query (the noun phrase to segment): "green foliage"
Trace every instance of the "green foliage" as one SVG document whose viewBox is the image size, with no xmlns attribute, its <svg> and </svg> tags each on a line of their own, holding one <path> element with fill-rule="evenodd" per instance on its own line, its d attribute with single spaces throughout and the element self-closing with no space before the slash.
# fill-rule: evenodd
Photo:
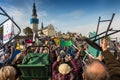
<svg viewBox="0 0 120 80">
<path fill-rule="evenodd" d="M 28 35 L 32 35 L 33 33 L 31 28 L 29 27 L 25 27 L 27 28 L 23 29 L 24 34 L 28 36 Z"/>
<path fill-rule="evenodd" d="M 0 35 L 3 34 L 3 27 L 0 27 Z"/>
</svg>

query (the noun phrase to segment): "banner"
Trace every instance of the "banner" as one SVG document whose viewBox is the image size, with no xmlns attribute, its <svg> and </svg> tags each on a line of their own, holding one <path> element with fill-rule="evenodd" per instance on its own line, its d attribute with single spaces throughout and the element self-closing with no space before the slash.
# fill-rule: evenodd
<svg viewBox="0 0 120 80">
<path fill-rule="evenodd" d="M 7 43 L 12 37 L 12 22 L 13 21 L 10 20 L 6 21 L 3 25 L 3 44 Z"/>
<path fill-rule="evenodd" d="M 60 46 L 66 46 L 64 47 L 71 46 L 72 46 L 72 41 L 70 40 L 60 40 Z"/>
</svg>

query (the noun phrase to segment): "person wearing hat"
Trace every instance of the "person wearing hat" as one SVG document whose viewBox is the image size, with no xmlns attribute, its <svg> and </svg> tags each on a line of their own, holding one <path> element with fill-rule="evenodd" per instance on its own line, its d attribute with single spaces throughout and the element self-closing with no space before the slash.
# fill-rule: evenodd
<svg viewBox="0 0 120 80">
<path fill-rule="evenodd" d="M 69 54 L 68 60 L 69 59 L 70 65 L 67 64 L 67 63 L 63 63 L 58 66 L 59 63 L 60 62 L 60 56 L 57 57 L 57 61 L 54 62 L 54 63 L 52 64 L 52 76 L 54 80 L 74 80 L 76 75 L 77 76 L 78 75 L 78 68 L 75 62 L 73 60 Z M 58 66 L 58 72 L 56 71 L 56 68 Z M 70 66 L 71 65 L 71 66 Z"/>
</svg>

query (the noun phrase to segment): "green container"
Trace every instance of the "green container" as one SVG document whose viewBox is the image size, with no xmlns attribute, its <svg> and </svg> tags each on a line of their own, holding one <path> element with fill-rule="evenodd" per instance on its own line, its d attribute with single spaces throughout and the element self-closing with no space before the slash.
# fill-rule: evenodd
<svg viewBox="0 0 120 80">
<path fill-rule="evenodd" d="M 49 74 L 49 66 L 40 66 L 42 65 L 38 66 L 40 65 L 36 65 L 32 64 L 34 65 L 18 65 L 19 69 L 21 70 L 22 74 L 21 78 L 23 78 L 21 80 L 23 79 L 24 80 L 39 79 L 40 80 L 48 80 Z"/>
<path fill-rule="evenodd" d="M 89 45 L 88 46 L 88 50 L 89 54 L 93 56 L 94 58 L 98 57 L 98 56 L 100 53 L 100 51 L 96 49 Z M 95 36 L 96 34 L 96 32 L 92 32 L 94 33 L 90 32 L 89 36 L 90 38 Z M 98 40 L 96 41 L 95 42 L 95 43 L 99 44 L 99 40 Z M 96 38 L 98 38 L 97 36 Z M 92 40 L 94 40 L 93 38 Z"/>
</svg>

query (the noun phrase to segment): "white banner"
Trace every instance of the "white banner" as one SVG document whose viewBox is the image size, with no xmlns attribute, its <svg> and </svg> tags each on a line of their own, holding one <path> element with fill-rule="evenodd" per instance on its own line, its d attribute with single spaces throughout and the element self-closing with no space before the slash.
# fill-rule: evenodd
<svg viewBox="0 0 120 80">
<path fill-rule="evenodd" d="M 7 43 L 12 37 L 12 22 L 13 21 L 10 20 L 6 21 L 3 25 L 3 44 Z"/>
</svg>

